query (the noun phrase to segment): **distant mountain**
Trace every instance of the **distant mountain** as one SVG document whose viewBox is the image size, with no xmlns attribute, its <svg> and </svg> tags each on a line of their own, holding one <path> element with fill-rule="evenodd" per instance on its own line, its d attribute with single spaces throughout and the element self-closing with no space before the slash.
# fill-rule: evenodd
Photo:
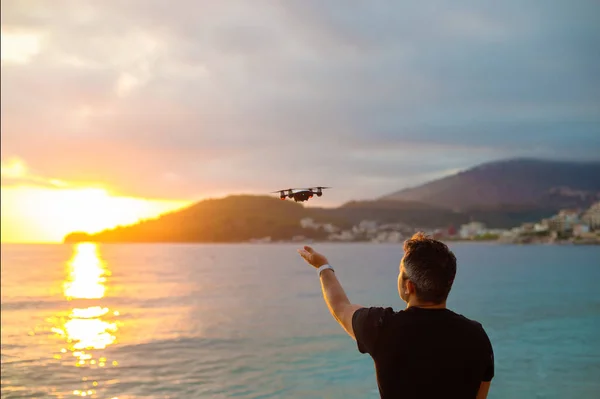
<svg viewBox="0 0 600 399">
<path fill-rule="evenodd" d="M 600 162 L 573 162 L 530 159 L 511 159 L 483 164 L 456 174 L 415 187 L 406 189 L 381 197 L 380 200 L 387 201 L 393 200 L 421 202 L 426 204 L 458 210 L 493 209 L 508 207 L 512 209 L 544 209 L 555 210 L 567 207 L 586 207 L 600 199 Z"/>
<path fill-rule="evenodd" d="M 282 201 L 278 198 L 266 196 L 244 195 L 234 195 L 225 198 L 204 200 L 186 208 L 128 226 L 121 226 L 90 235 L 79 232 L 75 232 L 65 237 L 65 242 L 75 242 L 89 240 L 100 242 L 237 242 L 270 236 L 274 239 L 288 240 L 297 235 L 307 234 L 317 239 L 327 236 L 325 232 L 301 228 L 300 223 L 301 218 L 310 217 L 319 222 L 331 222 L 344 225 L 344 221 L 322 212 L 317 212 L 292 201 Z"/>
<path fill-rule="evenodd" d="M 444 226 L 466 222 L 468 218 L 449 209 L 412 201 L 396 201 L 373 200 L 369 201 L 351 201 L 336 208 L 322 209 L 321 212 L 338 219 L 342 219 L 353 225 L 357 224 L 364 220 L 374 220 L 383 223 L 400 223 L 429 228 Z M 320 210 L 315 209 L 316 213 Z"/>
<path fill-rule="evenodd" d="M 87 241 L 125 243 L 147 243 L 170 242 L 186 243 L 201 242 L 241 242 L 269 237 L 273 240 L 289 240 L 298 235 L 317 240 L 324 239 L 330 234 L 324 229 L 302 228 L 300 221 L 304 218 L 310 218 L 319 223 L 330 223 L 344 230 L 349 229 L 365 220 L 377 221 L 382 224 L 397 223 L 418 228 L 433 228 L 455 226 L 474 220 L 483 222 L 490 226 L 505 228 L 516 226 L 524 222 L 536 221 L 553 213 L 546 210 L 535 210 L 495 209 L 466 212 L 458 212 L 448 209 L 415 202 L 391 201 L 352 201 L 336 208 L 320 208 L 306 207 L 301 204 L 270 197 L 246 195 L 237 195 L 218 199 L 212 199 L 199 202 L 189 207 L 134 224 L 105 230 L 96 234 L 74 232 L 64 237 L 64 242 L 69 243 Z"/>
<path fill-rule="evenodd" d="M 442 228 L 450 226 L 457 226 L 474 220 L 482 222 L 490 227 L 499 228 L 512 228 L 526 222 L 534 222 L 555 214 L 555 209 L 540 207 L 503 206 L 474 208 L 462 210 L 456 210 L 445 207 L 412 201 L 390 200 L 374 200 L 370 201 L 351 201 L 337 208 L 321 210 L 330 217 L 347 221 L 352 226 L 363 220 L 373 220 L 383 223 L 399 223 L 423 229 Z M 317 215 L 319 210 L 314 208 Z"/>
<path fill-rule="evenodd" d="M 475 220 L 495 228 L 510 228 L 526 222 L 535 222 L 552 215 L 562 207 L 587 207 L 593 202 L 600 200 L 600 162 L 592 163 L 559 162 L 519 159 L 484 164 L 455 175 L 369 201 L 351 201 L 336 208 L 316 208 L 271 196 L 237 195 L 202 201 L 186 208 L 128 226 L 121 226 L 91 235 L 75 232 L 65 237 L 64 242 L 76 242 L 90 240 L 98 242 L 239 242 L 269 237 L 273 240 L 291 240 L 295 235 L 320 240 L 330 235 L 325 229 L 302 228 L 300 221 L 304 218 L 311 218 L 316 222 L 332 224 L 342 229 L 349 229 L 364 220 L 372 220 L 384 224 L 393 223 L 425 229 L 460 225 Z"/>
</svg>

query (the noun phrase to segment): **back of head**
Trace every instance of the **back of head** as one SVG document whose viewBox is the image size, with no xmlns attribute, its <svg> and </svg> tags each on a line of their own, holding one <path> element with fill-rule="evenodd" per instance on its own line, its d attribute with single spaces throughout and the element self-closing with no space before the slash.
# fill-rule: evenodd
<svg viewBox="0 0 600 399">
<path fill-rule="evenodd" d="M 456 273 L 456 258 L 452 251 L 443 243 L 428 237 L 422 233 L 417 233 L 404 242 L 404 253 L 403 262 L 405 278 L 411 280 L 415 288 L 416 295 L 420 301 L 439 304 L 445 301 L 453 284 Z"/>
</svg>

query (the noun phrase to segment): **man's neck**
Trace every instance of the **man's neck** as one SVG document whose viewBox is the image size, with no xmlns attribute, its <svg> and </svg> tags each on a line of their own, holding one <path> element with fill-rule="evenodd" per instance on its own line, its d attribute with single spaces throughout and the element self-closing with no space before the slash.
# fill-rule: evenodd
<svg viewBox="0 0 600 399">
<path fill-rule="evenodd" d="M 446 302 L 438 303 L 439 304 L 428 302 L 421 302 L 416 299 L 409 300 L 407 304 L 407 308 L 414 307 L 430 309 L 445 309 L 446 307 Z"/>
</svg>

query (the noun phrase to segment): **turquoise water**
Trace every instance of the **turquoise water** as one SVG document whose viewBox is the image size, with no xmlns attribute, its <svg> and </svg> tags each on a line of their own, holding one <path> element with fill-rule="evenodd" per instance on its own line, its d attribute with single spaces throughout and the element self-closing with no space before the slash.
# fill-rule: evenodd
<svg viewBox="0 0 600 399">
<path fill-rule="evenodd" d="M 2 245 L 1 311 L 2 358 L 1 370 L 2 398 L 32 397 L 157 398 L 378 398 L 372 360 L 358 352 L 355 344 L 332 319 L 322 299 L 319 282 L 314 271 L 297 256 L 295 244 L 274 245 L 45 245 Z M 489 398 L 597 398 L 600 389 L 600 247 L 554 246 L 511 246 L 461 243 L 452 245 L 459 261 L 457 279 L 448 303 L 453 310 L 484 323 L 496 352 L 496 372 Z M 364 305 L 404 307 L 396 292 L 397 265 L 402 254 L 400 246 L 388 244 L 320 244 L 314 246 L 328 256 L 352 301 Z"/>
</svg>

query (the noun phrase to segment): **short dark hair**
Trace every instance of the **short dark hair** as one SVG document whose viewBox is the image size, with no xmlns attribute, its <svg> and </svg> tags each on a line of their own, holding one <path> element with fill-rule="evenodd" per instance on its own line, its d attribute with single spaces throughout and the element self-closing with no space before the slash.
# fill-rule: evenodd
<svg viewBox="0 0 600 399">
<path fill-rule="evenodd" d="M 414 284 L 417 298 L 422 301 L 426 302 L 441 303 L 445 301 L 453 284 L 456 273 L 456 258 L 453 252 L 443 243 L 426 236 L 423 232 L 418 232 L 409 239 L 405 241 L 403 246 L 405 254 L 403 260 L 406 277 Z"/>
</svg>

